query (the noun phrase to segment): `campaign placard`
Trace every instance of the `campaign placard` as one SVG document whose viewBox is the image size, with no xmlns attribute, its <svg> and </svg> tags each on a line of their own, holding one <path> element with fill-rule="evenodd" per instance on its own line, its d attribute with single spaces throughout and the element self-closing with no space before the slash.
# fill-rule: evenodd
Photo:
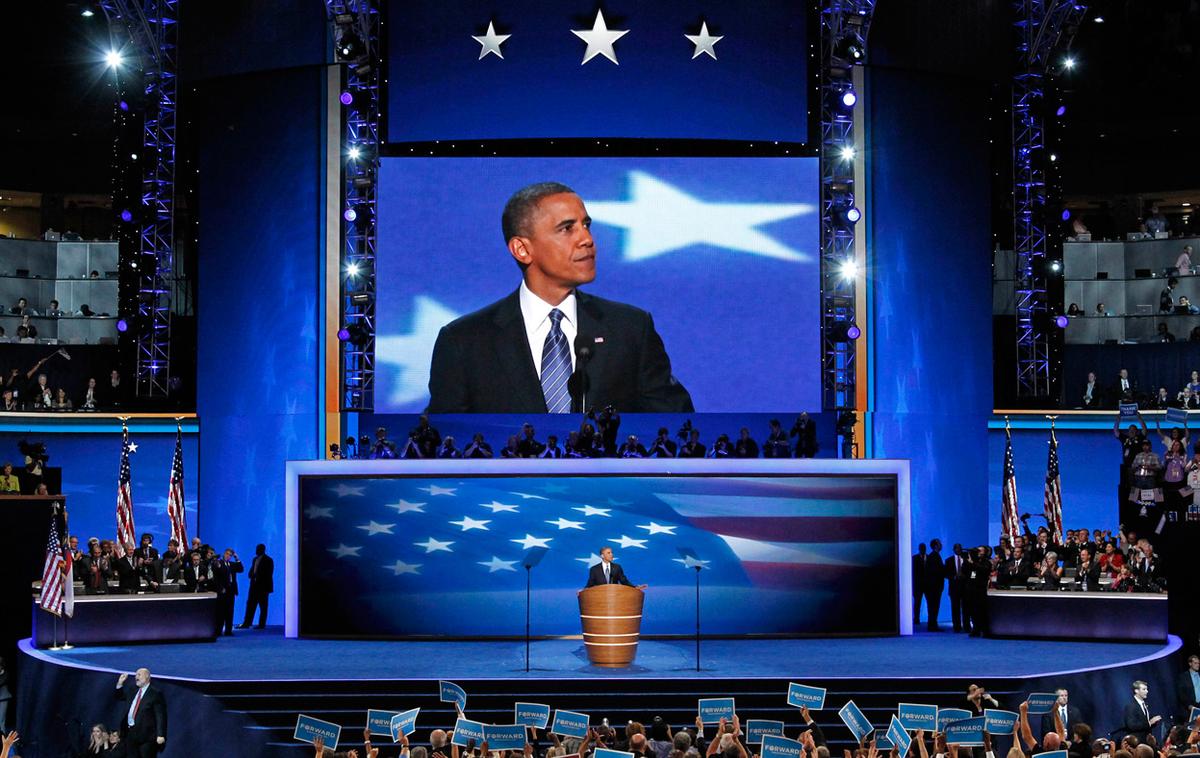
<svg viewBox="0 0 1200 758">
<path fill-rule="evenodd" d="M 943 730 L 946 742 L 964 746 L 982 746 L 986 719 L 983 715 L 951 722 Z"/>
<path fill-rule="evenodd" d="M 527 735 L 526 726 L 522 724 L 512 725 L 484 725 L 484 739 L 488 744 L 489 750 L 523 750 L 527 741 Z"/>
<path fill-rule="evenodd" d="M 761 758 L 803 758 L 804 752 L 803 744 L 798 741 L 775 735 L 765 735 L 762 743 Z"/>
<path fill-rule="evenodd" d="M 391 736 L 391 731 L 390 726 L 392 718 L 400 713 L 384 710 L 368 709 L 367 726 L 370 734 L 376 735 Z"/>
<path fill-rule="evenodd" d="M 735 712 L 735 698 L 710 698 L 698 700 L 698 713 L 703 723 L 718 723 L 723 718 L 731 722 Z"/>
<path fill-rule="evenodd" d="M 904 726 L 896 716 L 892 716 L 886 735 L 887 739 L 898 749 L 898 755 L 902 757 L 907 755 L 912 741 Z"/>
<path fill-rule="evenodd" d="M 889 751 L 893 748 L 893 743 L 887 736 L 887 735 L 881 732 L 877 732 L 873 738 L 877 750 L 882 752 Z"/>
<path fill-rule="evenodd" d="M 323 738 L 325 746 L 335 750 L 340 736 L 341 726 L 333 723 L 302 714 L 299 714 L 297 720 L 293 739 L 313 744 L 318 736 Z"/>
<path fill-rule="evenodd" d="M 1122 421 L 1135 419 L 1138 415 L 1138 403 L 1119 403 L 1119 414 Z"/>
<path fill-rule="evenodd" d="M 1057 699 L 1056 693 L 1031 693 L 1027 699 L 1028 711 L 1029 715 L 1038 715 L 1051 712 Z"/>
<path fill-rule="evenodd" d="M 1169 422 L 1186 424 L 1189 417 L 1188 409 L 1171 407 L 1166 410 L 1166 420 Z"/>
<path fill-rule="evenodd" d="M 597 748 L 593 754 L 593 758 L 634 758 L 634 754 L 630 752 L 614 750 L 606 748 Z"/>
<path fill-rule="evenodd" d="M 792 682 L 788 685 L 787 704 L 796 707 L 807 707 L 811 710 L 818 710 L 823 709 L 826 692 L 825 688 L 814 687 Z"/>
<path fill-rule="evenodd" d="M 1013 734 L 1018 718 L 1018 714 L 1010 711 L 997 709 L 985 709 L 984 713 L 985 721 L 985 730 L 990 734 Z"/>
<path fill-rule="evenodd" d="M 1200 718 L 1200 707 L 1192 707 L 1189 715 L 1187 725 L 1189 728 L 1194 726 L 1196 722 L 1197 718 Z"/>
<path fill-rule="evenodd" d="M 931 705 L 904 703 L 899 703 L 897 717 L 904 729 L 910 731 L 924 730 L 932 732 L 937 730 L 937 716 L 938 710 L 936 706 Z"/>
<path fill-rule="evenodd" d="M 415 708 L 407 711 L 395 714 L 389 724 L 390 732 L 393 742 L 399 742 L 401 736 L 408 736 L 415 732 L 416 726 L 416 721 L 421 708 Z"/>
<path fill-rule="evenodd" d="M 1067 758 L 1068 754 L 1068 750 L 1057 750 L 1055 751 L 1051 751 L 1034 754 L 1031 758 Z"/>
<path fill-rule="evenodd" d="M 853 700 L 849 700 L 838 712 L 839 716 L 851 732 L 856 740 L 860 742 L 874 729 L 859 707 L 855 704 Z"/>
<path fill-rule="evenodd" d="M 514 723 L 544 729 L 548 725 L 551 710 L 549 705 L 517 702 L 514 708 Z"/>
<path fill-rule="evenodd" d="M 939 709 L 937 713 L 937 731 L 944 733 L 948 724 L 957 721 L 969 718 L 971 717 L 971 712 L 964 709 L 945 708 L 947 709 Z"/>
<path fill-rule="evenodd" d="M 750 719 L 745 723 L 746 742 L 750 744 L 762 744 L 764 736 L 783 736 L 783 732 L 784 726 L 782 721 L 755 719 Z"/>
<path fill-rule="evenodd" d="M 473 740 L 477 748 L 484 739 L 484 725 L 480 722 L 474 721 L 460 717 L 456 721 L 453 731 L 452 744 L 462 747 L 466 747 L 469 741 Z"/>
<path fill-rule="evenodd" d="M 554 716 L 551 732 L 561 736 L 581 738 L 586 736 L 589 725 L 589 716 L 585 714 L 561 710 L 556 710 Z"/>
<path fill-rule="evenodd" d="M 465 690 L 456 684 L 448 681 L 442 681 L 439 683 L 440 689 L 440 702 L 451 702 L 455 703 L 459 712 L 465 712 L 466 707 L 467 697 Z"/>
</svg>

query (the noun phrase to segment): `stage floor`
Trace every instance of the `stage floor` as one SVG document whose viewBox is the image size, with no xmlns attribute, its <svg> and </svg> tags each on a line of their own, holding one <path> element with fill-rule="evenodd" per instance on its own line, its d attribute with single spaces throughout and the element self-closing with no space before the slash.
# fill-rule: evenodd
<svg viewBox="0 0 1200 758">
<path fill-rule="evenodd" d="M 193 681 L 465 679 L 779 678 L 786 677 L 835 678 L 1030 677 L 1115 666 L 1163 657 L 1177 650 L 1181 642 L 1173 636 L 1166 645 L 1154 644 L 974 639 L 963 634 L 920 632 L 910 637 L 834 639 L 764 640 L 714 640 L 701 643 L 701 671 L 696 671 L 694 641 L 642 641 L 633 668 L 609 669 L 590 666 L 580 640 L 537 641 L 531 647 L 531 672 L 525 673 L 524 642 L 402 642 L 284 639 L 281 627 L 262 630 L 242 630 L 211 643 L 153 644 L 76 648 L 64 651 L 25 651 L 62 665 L 113 671 L 131 671 L 145 665 L 157 676 Z M 1087 669 L 1063 667 L 1066 662 L 1086 663 Z"/>
</svg>

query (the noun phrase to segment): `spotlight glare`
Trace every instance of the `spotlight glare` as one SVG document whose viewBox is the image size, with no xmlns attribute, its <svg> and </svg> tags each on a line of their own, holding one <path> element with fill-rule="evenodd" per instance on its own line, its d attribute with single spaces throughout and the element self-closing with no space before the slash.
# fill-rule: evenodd
<svg viewBox="0 0 1200 758">
<path fill-rule="evenodd" d="M 348 106 L 352 104 L 354 99 L 352 93 L 348 91 L 343 91 L 340 96 L 339 99 L 342 104 Z"/>
<path fill-rule="evenodd" d="M 349 158 L 353 160 L 357 160 L 361 154 L 359 147 L 354 146 L 349 149 L 348 154 Z"/>
<path fill-rule="evenodd" d="M 347 208 L 343 215 L 344 219 L 348 222 L 353 222 L 357 219 L 357 214 L 354 208 Z"/>
<path fill-rule="evenodd" d="M 1052 152 L 1049 156 L 1049 160 L 1054 163 L 1057 159 L 1057 155 L 1053 153 Z"/>
<path fill-rule="evenodd" d="M 1061 117 L 1066 113 L 1067 109 L 1065 105 L 1060 105 L 1056 111 L 1056 116 Z"/>
<path fill-rule="evenodd" d="M 94 11 L 89 7 L 85 6 L 81 12 L 81 16 L 85 18 L 90 18 L 95 15 Z"/>
<path fill-rule="evenodd" d="M 348 276 L 353 277 L 357 276 L 359 273 L 359 265 L 356 263 L 351 263 L 346 266 L 346 272 Z"/>
<path fill-rule="evenodd" d="M 1059 315 L 1055 320 L 1056 326 L 1061 329 L 1066 329 L 1069 323 L 1069 318 L 1065 315 Z"/>
<path fill-rule="evenodd" d="M 1097 16 L 1093 19 L 1094 23 L 1098 24 L 1106 22 L 1103 16 Z"/>
<path fill-rule="evenodd" d="M 1069 56 L 1064 59 L 1063 64 L 1066 69 L 1071 70 L 1075 68 L 1077 62 L 1075 58 Z"/>
<path fill-rule="evenodd" d="M 846 211 L 845 215 L 847 220 L 852 223 L 856 223 L 860 220 L 862 215 L 860 210 L 856 206 L 852 206 Z"/>
<path fill-rule="evenodd" d="M 339 329 L 336 336 L 339 340 L 344 342 L 350 339 L 350 334 L 349 329 L 343 328 Z"/>
<path fill-rule="evenodd" d="M 849 340 L 853 341 L 858 339 L 861 335 L 861 329 L 855 324 L 851 324 L 846 331 L 846 335 Z"/>
<path fill-rule="evenodd" d="M 1050 267 L 1051 271 L 1057 273 L 1061 271 L 1062 266 L 1061 261 L 1055 260 L 1051 262 Z"/>
<path fill-rule="evenodd" d="M 854 159 L 856 154 L 855 149 L 851 146 L 846 146 L 840 149 L 840 156 L 842 160 L 849 161 Z"/>
<path fill-rule="evenodd" d="M 123 62 L 123 57 L 119 51 L 111 50 L 106 53 L 105 58 L 106 65 L 111 68 L 117 68 L 121 66 Z"/>
<path fill-rule="evenodd" d="M 857 101 L 857 94 L 851 89 L 844 91 L 841 97 L 841 101 L 844 106 L 848 108 L 854 107 Z"/>
<path fill-rule="evenodd" d="M 128 328 L 128 323 L 126 319 L 122 318 L 116 322 L 116 330 L 121 333 L 127 332 Z"/>
<path fill-rule="evenodd" d="M 840 267 L 840 274 L 842 278 L 847 280 L 855 278 L 857 276 L 858 270 L 857 262 L 853 260 L 847 260 L 842 263 Z"/>
<path fill-rule="evenodd" d="M 1063 209 L 1061 216 L 1062 221 L 1068 221 L 1071 217 L 1071 211 L 1068 209 Z"/>
</svg>

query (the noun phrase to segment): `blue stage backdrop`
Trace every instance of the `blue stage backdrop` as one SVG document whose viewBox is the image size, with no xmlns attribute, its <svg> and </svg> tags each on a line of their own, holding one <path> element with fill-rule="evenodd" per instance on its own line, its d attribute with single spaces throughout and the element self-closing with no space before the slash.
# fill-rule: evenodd
<svg viewBox="0 0 1200 758">
<path fill-rule="evenodd" d="M 381 168 L 375 407 L 379 413 L 419 412 L 427 404 L 430 357 L 439 329 L 450 321 L 510 294 L 521 279 L 501 233 L 500 214 L 510 193 L 532 182 L 563 181 L 581 194 L 591 218 L 597 250 L 597 278 L 586 290 L 651 312 L 671 358 L 674 375 L 688 388 L 699 412 L 792 412 L 820 408 L 820 366 L 817 159 L 688 159 L 616 158 L 592 159 L 395 159 L 384 160 Z"/>
<path fill-rule="evenodd" d="M 609 544 L 632 582 L 649 584 L 641 630 L 648 635 L 691 634 L 695 621 L 695 560 L 701 561 L 703 632 L 708 635 L 897 634 L 897 478 L 883 475 L 718 476 L 672 471 L 673 475 L 453 476 L 301 476 L 299 485 L 300 553 L 300 635 L 382 637 L 498 637 L 524 634 L 526 583 L 524 563 L 532 549 L 549 549 L 532 571 L 532 634 L 541 635 L 579 634 L 577 595 L 602 546 Z"/>
<path fill-rule="evenodd" d="M 587 32 L 595 28 L 598 7 L 593 3 L 568 4 L 518 0 L 501 5 L 474 0 L 454 3 L 388 3 L 388 137 L 390 141 L 567 137 L 627 137 L 807 141 L 808 45 L 805 3 L 737 2 L 726 0 L 643 2 L 603 5 L 603 23 L 608 30 L 627 31 L 610 48 L 617 63 L 599 54 L 584 63 L 585 53 L 595 51 L 572 30 Z M 685 35 L 703 37 L 705 31 L 718 42 L 689 41 Z M 488 37 L 489 22 L 496 37 L 476 42 L 472 37 Z M 486 41 L 498 46 L 484 56 Z"/>
</svg>

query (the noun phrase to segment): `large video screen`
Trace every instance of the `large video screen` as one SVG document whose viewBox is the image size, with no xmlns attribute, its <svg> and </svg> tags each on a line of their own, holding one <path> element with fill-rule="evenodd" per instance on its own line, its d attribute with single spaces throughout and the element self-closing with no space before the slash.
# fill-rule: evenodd
<svg viewBox="0 0 1200 758">
<path fill-rule="evenodd" d="M 343 475 L 300 475 L 297 494 L 300 635 L 392 638 L 521 636 L 525 631 L 526 559 L 532 549 L 547 549 L 531 576 L 532 635 L 580 634 L 577 595 L 606 545 L 633 584 L 648 584 L 641 630 L 644 635 L 691 635 L 695 624 L 696 565 L 700 566 L 704 635 L 898 634 L 897 481 L 896 475 L 704 475 L 700 466 L 666 475 L 647 460 L 639 472 L 614 475 L 545 475 L 534 464 L 521 471 L 506 460 L 503 474 L 469 475 L 461 465 L 453 474 L 386 476 L 375 473 L 351 474 L 353 462 L 332 463 Z"/>
<path fill-rule="evenodd" d="M 595 3 L 548 3 L 535 0 L 513 0 L 502 5 L 469 0 L 462 2 L 390 2 L 387 9 L 387 129 L 390 142 L 472 139 L 606 137 L 808 141 L 809 47 L 805 3 L 660 0 L 604 5 L 599 17 Z"/>
<path fill-rule="evenodd" d="M 429 405 L 430 368 L 434 345 L 442 326 L 517 292 L 522 276 L 501 232 L 501 213 L 511 193 L 538 181 L 561 181 L 578 192 L 592 220 L 596 276 L 582 291 L 649 312 L 670 362 L 671 372 L 687 391 L 697 412 L 795 412 L 820 408 L 820 364 L 818 163 L 816 158 L 389 158 L 382 161 L 379 186 L 375 410 L 380 413 L 418 413 Z M 623 349 L 619 338 L 597 332 L 596 363 Z M 493 390 L 511 381 L 513 366 L 496 365 Z M 515 412 L 505 408 L 479 408 L 477 412 Z M 536 371 L 531 353 L 527 370 Z"/>
</svg>

